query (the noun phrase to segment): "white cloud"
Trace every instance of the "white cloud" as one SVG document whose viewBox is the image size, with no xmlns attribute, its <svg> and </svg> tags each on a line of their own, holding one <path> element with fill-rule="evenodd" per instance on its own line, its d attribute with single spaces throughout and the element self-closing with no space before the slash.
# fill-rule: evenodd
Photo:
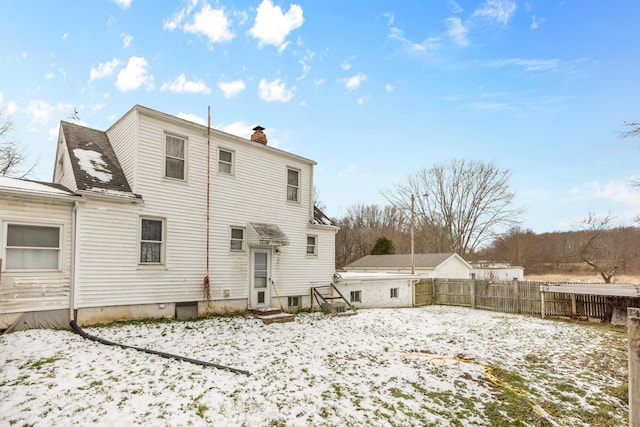
<svg viewBox="0 0 640 427">
<path fill-rule="evenodd" d="M 393 92 L 395 90 L 395 86 L 393 84 L 389 83 L 388 82 L 385 86 L 385 91 L 391 93 L 389 92 Z"/>
<path fill-rule="evenodd" d="M 509 0 L 486 0 L 480 7 L 473 12 L 473 17 L 480 17 L 495 21 L 503 25 L 507 25 L 510 19 L 513 15 L 517 7 L 515 1 Z"/>
<path fill-rule="evenodd" d="M 346 89 L 350 92 L 359 88 L 359 87 L 367 78 L 366 74 L 362 73 L 358 73 L 358 74 L 351 77 L 347 78 L 344 80 Z"/>
<path fill-rule="evenodd" d="M 207 126 L 207 119 L 204 119 L 194 114 L 188 113 L 183 113 L 181 112 L 177 114 L 179 118 L 193 122 L 206 126 Z"/>
<path fill-rule="evenodd" d="M 210 88 L 204 83 L 200 81 L 188 81 L 184 74 L 180 74 L 174 81 L 164 83 L 161 87 L 161 91 L 169 91 L 175 93 L 207 94 L 211 92 Z"/>
<path fill-rule="evenodd" d="M 238 121 L 225 125 L 218 126 L 221 130 L 230 134 L 238 136 L 249 139 L 253 131 L 253 126 L 243 121 Z"/>
<path fill-rule="evenodd" d="M 67 40 L 68 36 L 68 33 L 64 33 L 62 36 L 62 40 Z"/>
<path fill-rule="evenodd" d="M 141 86 L 146 85 L 150 90 L 153 86 L 153 76 L 148 73 L 148 64 L 146 60 L 141 57 L 134 56 L 129 58 L 128 62 L 125 68 L 118 73 L 117 80 L 115 85 L 121 92 L 138 89 Z"/>
<path fill-rule="evenodd" d="M 455 1 L 451 0 L 450 3 L 452 7 L 453 13 L 454 13 L 458 14 L 463 12 L 464 11 L 462 7 Z"/>
<path fill-rule="evenodd" d="M 353 66 L 349 63 L 345 61 L 340 66 L 342 70 L 347 71 L 351 69 L 352 67 Z"/>
<path fill-rule="evenodd" d="M 229 99 L 236 96 L 243 91 L 246 87 L 245 83 L 241 80 L 237 80 L 229 82 L 222 82 L 218 83 L 218 87 L 223 93 L 225 98 Z"/>
<path fill-rule="evenodd" d="M 532 21 L 530 27 L 532 29 L 537 29 L 539 25 L 543 23 L 544 22 L 544 18 L 539 18 L 535 15 L 532 16 Z"/>
<path fill-rule="evenodd" d="M 299 63 L 302 67 L 302 72 L 301 76 L 297 78 L 297 80 L 301 80 L 305 78 L 312 67 L 309 64 L 313 59 L 315 56 L 315 52 L 309 51 L 307 51 L 307 53 L 303 58 L 299 60 Z"/>
<path fill-rule="evenodd" d="M 389 38 L 399 41 L 408 53 L 414 55 L 422 55 L 428 53 L 437 51 L 442 48 L 442 41 L 440 37 L 429 37 L 419 44 L 408 39 L 404 35 L 404 31 L 395 27 L 390 28 Z"/>
<path fill-rule="evenodd" d="M 7 105 L 6 109 L 5 110 L 6 114 L 10 116 L 18 110 L 18 106 L 17 105 L 14 101 L 10 101 Z"/>
<path fill-rule="evenodd" d="M 50 119 L 54 109 L 49 103 L 39 100 L 31 101 L 26 108 L 26 112 L 29 117 L 30 122 L 29 123 L 30 126 L 40 126 L 46 124 Z"/>
<path fill-rule="evenodd" d="M 191 0 L 187 6 L 175 13 L 172 17 L 168 19 L 163 22 L 163 29 L 166 30 L 172 31 L 180 26 L 187 16 L 191 14 L 192 10 L 197 6 L 198 0 Z"/>
<path fill-rule="evenodd" d="M 458 45 L 462 47 L 466 47 L 469 43 L 467 39 L 468 28 L 466 27 L 458 17 L 451 17 L 447 19 L 448 28 L 448 34 Z"/>
<path fill-rule="evenodd" d="M 338 176 L 352 175 L 358 171 L 358 166 L 355 164 L 350 164 L 345 170 L 338 173 Z"/>
<path fill-rule="evenodd" d="M 254 25 L 249 31 L 251 35 L 259 40 L 259 46 L 261 47 L 267 44 L 273 45 L 277 47 L 282 47 L 283 43 L 290 32 L 302 26 L 304 21 L 302 8 L 296 4 L 292 4 L 287 12 L 283 14 L 282 9 L 278 6 L 274 6 L 271 0 L 263 0 L 257 10 L 257 14 Z"/>
<path fill-rule="evenodd" d="M 47 80 L 53 80 L 55 77 L 54 73 L 53 73 L 50 71 L 44 75 L 44 78 Z"/>
<path fill-rule="evenodd" d="M 120 7 L 124 9 L 126 9 L 130 8 L 132 1 L 133 0 L 114 0 L 115 3 Z"/>
<path fill-rule="evenodd" d="M 90 74 L 90 81 L 97 80 L 95 79 L 100 79 L 113 74 L 116 68 L 120 65 L 120 61 L 116 58 L 112 60 L 104 63 L 100 63 L 97 68 L 91 69 Z"/>
<path fill-rule="evenodd" d="M 553 71 L 558 69 L 561 67 L 562 63 L 560 59 L 525 59 L 513 58 L 511 59 L 507 59 L 487 62 L 487 65 L 493 67 L 499 67 L 513 65 L 521 67 L 526 71 L 533 71 L 540 72 Z"/>
<path fill-rule="evenodd" d="M 273 81 L 268 82 L 263 78 L 259 83 L 259 97 L 263 100 L 269 102 L 276 101 L 283 102 L 287 102 L 293 98 L 293 93 L 291 90 L 287 89 L 285 83 L 281 83 L 279 78 Z"/>
<path fill-rule="evenodd" d="M 133 36 L 129 34 L 125 33 L 121 33 L 120 35 L 122 39 L 123 43 L 123 48 L 125 48 L 129 47 L 133 39 Z"/>
<path fill-rule="evenodd" d="M 210 5 L 205 3 L 201 9 L 194 16 L 193 22 L 189 24 L 185 24 L 183 28 L 185 32 L 196 34 L 202 34 L 206 36 L 211 43 L 215 43 L 228 41 L 236 37 L 229 29 L 229 22 L 223 8 L 217 9 L 213 9 Z"/>
</svg>

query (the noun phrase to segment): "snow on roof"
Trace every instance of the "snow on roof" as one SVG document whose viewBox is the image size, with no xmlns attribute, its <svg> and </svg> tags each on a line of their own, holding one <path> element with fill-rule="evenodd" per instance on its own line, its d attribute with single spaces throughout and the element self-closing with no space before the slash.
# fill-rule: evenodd
<svg viewBox="0 0 640 427">
<path fill-rule="evenodd" d="M 70 190 L 66 189 L 60 185 L 56 184 L 33 181 L 22 179 L 0 176 L 0 188 L 16 190 L 28 193 L 34 193 L 58 195 L 71 195 L 74 193 Z"/>
<path fill-rule="evenodd" d="M 113 176 L 107 166 L 107 164 L 103 159 L 101 153 L 91 150 L 77 148 L 72 150 L 74 155 L 78 160 L 78 163 L 81 169 L 90 176 L 97 179 L 102 182 L 105 183 L 111 182 Z"/>
</svg>

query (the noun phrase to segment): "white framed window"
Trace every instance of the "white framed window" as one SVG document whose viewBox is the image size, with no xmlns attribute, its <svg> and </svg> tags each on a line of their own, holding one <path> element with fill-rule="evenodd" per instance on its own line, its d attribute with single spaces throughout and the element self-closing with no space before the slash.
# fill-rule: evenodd
<svg viewBox="0 0 640 427">
<path fill-rule="evenodd" d="M 6 238 L 4 243 L 5 257 L 5 264 L 4 269 L 8 271 L 25 270 L 55 270 L 60 271 L 61 261 L 61 244 L 62 226 L 38 225 L 11 223 L 6 223 L 5 234 Z"/>
<path fill-rule="evenodd" d="M 232 175 L 234 174 L 234 152 L 232 151 L 220 148 L 218 151 L 218 171 L 221 173 Z"/>
<path fill-rule="evenodd" d="M 299 195 L 300 185 L 300 171 L 296 169 L 287 168 L 287 201 L 298 202 L 300 201 Z"/>
<path fill-rule="evenodd" d="M 317 250 L 317 236 L 315 235 L 307 235 L 307 239 L 306 254 L 309 255 L 317 255 L 318 251 Z"/>
<path fill-rule="evenodd" d="M 288 307 L 300 307 L 300 297 L 298 296 L 289 296 L 288 299 Z"/>
<path fill-rule="evenodd" d="M 245 229 L 241 227 L 231 227 L 230 240 L 230 251 L 244 251 Z"/>
<path fill-rule="evenodd" d="M 399 296 L 399 288 L 391 288 L 390 291 L 390 298 L 398 298 Z"/>
<path fill-rule="evenodd" d="M 140 264 L 164 264 L 165 236 L 165 222 L 163 219 L 153 218 L 141 218 L 140 228 Z"/>
<path fill-rule="evenodd" d="M 351 291 L 350 294 L 350 302 L 361 302 L 362 300 L 362 292 L 359 290 L 355 291 Z"/>
<path fill-rule="evenodd" d="M 164 177 L 181 180 L 186 180 L 186 165 L 187 139 L 173 135 L 165 134 L 165 170 Z"/>
</svg>

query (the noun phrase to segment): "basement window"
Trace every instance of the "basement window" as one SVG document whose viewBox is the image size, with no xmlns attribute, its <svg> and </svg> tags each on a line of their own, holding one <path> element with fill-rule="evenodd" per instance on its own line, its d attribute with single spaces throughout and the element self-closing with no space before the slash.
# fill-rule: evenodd
<svg viewBox="0 0 640 427">
<path fill-rule="evenodd" d="M 289 296 L 288 299 L 288 307 L 293 307 L 295 308 L 300 307 L 300 297 L 298 296 Z"/>
<path fill-rule="evenodd" d="M 362 293 L 359 289 L 358 291 L 351 291 L 350 294 L 350 302 L 362 302 Z"/>
<path fill-rule="evenodd" d="M 399 296 L 399 288 L 391 288 L 390 291 L 390 298 L 398 298 Z"/>
<path fill-rule="evenodd" d="M 47 226 L 16 224 L 7 224 L 6 233 L 5 251 L 6 255 L 6 270 L 60 270 L 61 242 L 61 226 Z"/>
</svg>

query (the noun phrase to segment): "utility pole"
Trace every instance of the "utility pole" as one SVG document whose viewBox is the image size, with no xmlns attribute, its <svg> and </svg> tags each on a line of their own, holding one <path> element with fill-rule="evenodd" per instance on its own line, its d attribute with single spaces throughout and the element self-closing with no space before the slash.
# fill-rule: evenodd
<svg viewBox="0 0 640 427">
<path fill-rule="evenodd" d="M 411 274 L 414 275 L 415 273 L 415 265 L 414 242 L 414 219 L 415 221 L 414 208 L 415 198 L 414 194 L 411 194 L 411 218 L 410 233 L 411 245 L 410 243 L 411 249 Z"/>
</svg>

